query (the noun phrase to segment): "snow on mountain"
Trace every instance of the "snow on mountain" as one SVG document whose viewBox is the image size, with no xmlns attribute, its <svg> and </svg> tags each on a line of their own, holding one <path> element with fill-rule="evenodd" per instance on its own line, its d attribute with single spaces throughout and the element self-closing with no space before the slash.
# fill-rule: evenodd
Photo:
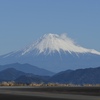
<svg viewBox="0 0 100 100">
<path fill-rule="evenodd" d="M 42 37 L 33 43 L 29 46 L 23 49 L 16 51 L 0 56 L 0 64 L 4 64 L 17 63 L 15 62 L 22 63 L 27 63 L 38 67 L 41 68 L 54 72 L 57 72 L 69 69 L 86 68 L 92 67 L 96 67 L 100 66 L 100 52 L 97 51 L 93 49 L 88 49 L 80 46 L 75 43 L 74 41 L 64 34 L 59 35 L 49 33 L 51 34 L 46 34 Z"/>
<path fill-rule="evenodd" d="M 49 33 L 51 34 L 46 34 L 38 40 L 35 42 L 30 46 L 24 49 L 24 51 L 22 53 L 23 56 L 25 54 L 32 51 L 33 50 L 37 50 L 39 54 L 41 53 L 48 54 L 53 53 L 57 51 L 59 53 L 61 52 L 59 51 L 67 52 L 71 54 L 72 52 L 77 53 L 91 53 L 100 55 L 100 52 L 97 51 L 93 49 L 87 49 L 75 44 L 73 40 L 68 37 L 64 34 L 59 35 L 55 34 L 53 34 Z"/>
</svg>

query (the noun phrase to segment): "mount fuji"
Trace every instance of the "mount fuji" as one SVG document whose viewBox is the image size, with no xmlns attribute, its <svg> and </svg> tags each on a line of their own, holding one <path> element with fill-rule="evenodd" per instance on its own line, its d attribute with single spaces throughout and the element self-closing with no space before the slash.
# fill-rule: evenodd
<svg viewBox="0 0 100 100">
<path fill-rule="evenodd" d="M 83 68 L 96 67 L 100 66 L 100 52 L 97 51 L 93 49 L 89 49 L 82 47 L 78 45 L 71 39 L 66 35 L 65 34 L 57 35 L 59 34 L 55 34 L 49 33 L 51 34 L 46 34 L 42 37 L 36 41 L 34 42 L 29 46 L 23 49 L 16 51 L 11 52 L 7 54 L 3 55 L 0 56 L 0 64 L 4 64 L 17 63 L 15 62 L 22 63 L 28 63 L 39 67 L 48 70 L 55 72 L 58 72 L 63 71 L 69 69 L 74 69 Z"/>
</svg>

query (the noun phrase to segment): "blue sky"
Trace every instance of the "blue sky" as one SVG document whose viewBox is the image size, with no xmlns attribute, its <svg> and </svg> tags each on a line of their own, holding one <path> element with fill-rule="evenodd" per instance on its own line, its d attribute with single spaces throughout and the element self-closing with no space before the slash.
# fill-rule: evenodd
<svg viewBox="0 0 100 100">
<path fill-rule="evenodd" d="M 96 49 L 96 50 L 100 51 L 100 4 L 100 0 L 0 0 L 0 55 L 7 53 L 11 51 L 18 50 L 29 44 L 33 43 L 32 42 L 40 37 L 45 34 L 50 33 L 60 34 L 63 33 L 67 33 L 69 37 L 73 39 L 76 43 L 84 47 L 92 49 Z"/>
</svg>

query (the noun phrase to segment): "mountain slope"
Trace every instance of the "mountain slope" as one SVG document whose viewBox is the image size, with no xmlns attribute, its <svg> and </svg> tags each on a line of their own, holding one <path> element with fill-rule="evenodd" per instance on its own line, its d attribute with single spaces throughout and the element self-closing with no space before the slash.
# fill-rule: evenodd
<svg viewBox="0 0 100 100">
<path fill-rule="evenodd" d="M 18 63 L 14 63 L 12 64 L 0 65 L 0 71 L 8 68 L 13 68 L 17 70 L 22 71 L 26 73 L 32 73 L 36 75 L 49 76 L 54 75 L 54 73 L 50 71 L 40 68 L 37 67 L 29 64 L 22 64 Z"/>
<path fill-rule="evenodd" d="M 48 54 L 56 52 L 60 53 L 60 51 L 71 53 L 74 53 L 72 52 L 77 53 L 88 53 L 99 54 L 100 56 L 100 52 L 97 51 L 93 49 L 87 49 L 77 45 L 69 38 L 65 35 L 63 33 L 62 35 L 52 34 L 51 33 L 49 34 L 46 35 L 46 34 L 41 38 L 34 43 L 23 51 L 22 55 L 24 55 L 34 50 L 35 50 L 39 53 L 37 54 L 43 53 L 47 55 Z"/>
<path fill-rule="evenodd" d="M 51 79 L 49 79 L 51 83 L 52 82 L 65 83 L 81 84 L 100 84 L 100 67 L 96 67 L 98 68 L 93 68 L 79 69 L 71 71 L 65 71 L 58 73 L 51 77 Z"/>
<path fill-rule="evenodd" d="M 49 33 L 51 34 L 47 34 L 42 37 L 31 45 L 23 49 L 16 51 L 3 55 L 0 56 L 0 64 L 4 64 L 17 63 L 15 62 L 22 63 L 28 63 L 32 65 L 38 66 L 39 68 L 43 68 L 47 70 L 53 71 L 54 72 L 58 72 L 69 69 L 87 68 L 91 67 L 95 67 L 100 66 L 100 52 L 97 51 L 93 49 L 88 49 L 80 46 L 74 43 L 70 38 L 63 34 L 61 35 L 53 34 Z"/>
<path fill-rule="evenodd" d="M 46 80 L 42 78 L 40 77 L 42 76 L 37 76 L 33 75 L 35 76 L 31 75 L 33 76 L 27 75 L 23 75 L 19 77 L 14 80 L 16 83 L 23 83 L 27 84 L 34 83 L 39 83 L 46 82 Z"/>
<path fill-rule="evenodd" d="M 49 76 L 43 76 L 35 75 L 31 73 L 25 73 L 21 71 L 17 70 L 13 68 L 7 68 L 7 69 L 0 71 L 0 82 L 2 82 L 6 81 L 4 82 L 13 81 L 17 83 L 30 83 L 35 82 L 36 83 L 47 82 L 47 78 L 48 80 Z"/>
<path fill-rule="evenodd" d="M 13 81 L 17 78 L 22 75 L 25 75 L 25 73 L 17 70 L 13 68 L 8 68 L 2 71 L 0 71 L 0 80 L 3 81 Z"/>
</svg>

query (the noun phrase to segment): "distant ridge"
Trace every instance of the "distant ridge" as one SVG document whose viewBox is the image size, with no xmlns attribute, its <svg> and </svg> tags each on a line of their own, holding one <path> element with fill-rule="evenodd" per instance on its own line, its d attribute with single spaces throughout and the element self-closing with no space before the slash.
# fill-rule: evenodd
<svg viewBox="0 0 100 100">
<path fill-rule="evenodd" d="M 63 83 L 67 83 L 71 84 L 69 83 L 74 84 L 100 84 L 100 67 L 95 67 L 97 68 L 88 68 L 82 69 L 72 70 L 68 70 L 58 73 L 51 77 L 51 79 L 49 79 L 51 83 L 52 82 Z"/>
<path fill-rule="evenodd" d="M 95 67 L 97 68 L 87 68 L 83 69 L 71 70 L 62 71 L 52 76 L 45 76 L 35 75 L 31 73 L 27 73 L 17 70 L 13 68 L 8 68 L 4 70 L 0 71 L 0 83 L 3 82 L 10 82 L 14 81 L 16 83 L 23 83 L 27 84 L 34 83 L 54 83 L 69 84 L 73 84 L 80 85 L 91 84 L 93 85 L 100 84 L 100 67 Z"/>
<path fill-rule="evenodd" d="M 14 63 L 12 64 L 0 65 L 0 71 L 1 71 L 8 68 L 13 68 L 20 71 L 27 73 L 32 73 L 36 75 L 49 76 L 54 75 L 54 73 L 50 71 L 40 68 L 37 67 L 26 63 L 25 64 L 15 63 Z"/>
<path fill-rule="evenodd" d="M 24 84 L 28 83 L 26 84 L 34 82 L 37 83 L 46 82 L 46 78 L 48 77 L 49 79 L 49 76 L 43 76 L 35 75 L 31 73 L 27 73 L 17 70 L 13 68 L 7 68 L 7 69 L 0 71 L 0 82 L 9 82 L 22 83 L 26 83 Z"/>
<path fill-rule="evenodd" d="M 22 75 L 25 75 L 25 73 L 21 71 L 19 71 L 13 68 L 7 68 L 7 69 L 0 71 L 0 78 L 1 82 L 4 81 L 13 81 L 17 78 Z"/>
</svg>

